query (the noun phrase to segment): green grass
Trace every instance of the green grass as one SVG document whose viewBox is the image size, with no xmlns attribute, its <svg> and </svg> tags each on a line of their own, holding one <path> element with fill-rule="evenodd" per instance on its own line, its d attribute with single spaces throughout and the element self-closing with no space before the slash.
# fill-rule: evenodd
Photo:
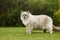
<svg viewBox="0 0 60 40">
<path fill-rule="evenodd" d="M 26 32 L 25 27 L 0 27 L 0 40 L 60 40 L 60 32 L 55 32 L 52 34 L 48 33 L 50 32 L 45 33 L 41 33 L 43 32 L 39 30 L 34 30 L 32 34 L 30 35 L 26 34 L 25 30 Z"/>
</svg>

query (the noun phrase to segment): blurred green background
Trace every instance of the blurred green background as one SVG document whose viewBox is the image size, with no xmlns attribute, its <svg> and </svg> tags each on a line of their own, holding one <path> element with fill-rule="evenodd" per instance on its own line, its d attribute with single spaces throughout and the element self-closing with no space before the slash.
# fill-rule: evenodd
<svg viewBox="0 0 60 40">
<path fill-rule="evenodd" d="M 52 17 L 54 23 L 53 24 L 57 26 L 60 26 L 60 0 L 0 0 L 0 27 L 1 27 L 5 26 L 3 27 L 7 26 L 12 27 L 10 26 L 16 27 L 14 26 L 19 27 L 20 27 L 24 26 L 21 21 L 20 18 L 20 14 L 22 13 L 19 13 L 23 10 L 24 11 L 28 11 L 29 10 L 32 14 L 37 15 L 44 14 L 42 15 L 47 15 L 51 17 Z"/>
</svg>

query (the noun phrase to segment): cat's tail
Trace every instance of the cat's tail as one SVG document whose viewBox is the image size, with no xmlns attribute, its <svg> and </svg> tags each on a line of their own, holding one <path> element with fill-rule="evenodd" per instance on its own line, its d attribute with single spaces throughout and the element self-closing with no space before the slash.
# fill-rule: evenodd
<svg viewBox="0 0 60 40">
<path fill-rule="evenodd" d="M 53 26 L 53 31 L 56 31 L 54 32 L 60 31 L 60 27 L 56 26 Z"/>
</svg>

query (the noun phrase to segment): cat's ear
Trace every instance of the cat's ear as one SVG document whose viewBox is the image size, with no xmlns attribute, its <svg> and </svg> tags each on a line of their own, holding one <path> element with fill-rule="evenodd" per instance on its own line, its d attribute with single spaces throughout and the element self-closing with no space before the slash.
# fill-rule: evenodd
<svg viewBox="0 0 60 40">
<path fill-rule="evenodd" d="M 29 9 L 27 12 L 30 13 Z"/>
<path fill-rule="evenodd" d="M 30 16 L 31 14 L 31 12 L 29 10 L 27 11 Z"/>
<path fill-rule="evenodd" d="M 21 11 L 21 13 L 22 15 L 24 11 Z"/>
<path fill-rule="evenodd" d="M 23 12 L 22 10 L 21 13 Z"/>
</svg>

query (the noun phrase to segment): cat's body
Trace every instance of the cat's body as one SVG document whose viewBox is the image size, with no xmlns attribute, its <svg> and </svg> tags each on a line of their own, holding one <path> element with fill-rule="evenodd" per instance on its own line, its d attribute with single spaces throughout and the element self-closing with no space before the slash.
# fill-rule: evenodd
<svg viewBox="0 0 60 40">
<path fill-rule="evenodd" d="M 27 12 L 23 11 L 22 13 L 21 11 L 21 19 L 23 23 L 26 27 L 26 32 L 29 34 L 31 34 L 33 29 L 42 29 L 45 33 L 47 29 L 51 34 L 53 30 L 53 22 L 52 18 L 46 15 L 33 15 L 29 12 Z"/>
</svg>

